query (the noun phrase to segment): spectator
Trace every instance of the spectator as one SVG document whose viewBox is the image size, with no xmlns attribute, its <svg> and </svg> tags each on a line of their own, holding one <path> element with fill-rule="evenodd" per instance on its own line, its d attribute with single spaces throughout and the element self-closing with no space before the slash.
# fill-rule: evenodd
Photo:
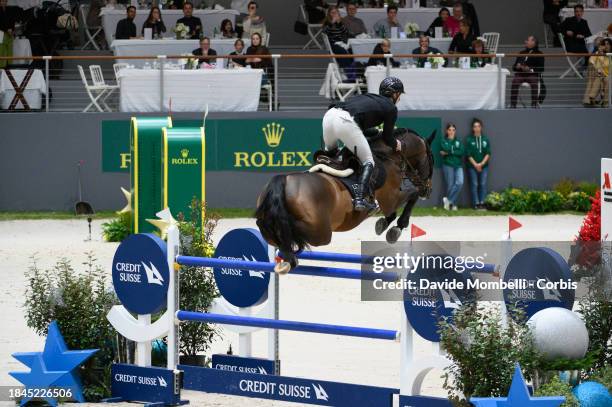
<svg viewBox="0 0 612 407">
<path fill-rule="evenodd" d="M 216 59 L 215 57 L 217 54 L 216 50 L 212 49 L 210 46 L 210 40 L 208 37 L 204 37 L 199 40 L 200 47 L 192 51 L 192 54 L 196 56 L 200 56 L 198 59 L 198 67 L 200 67 L 203 63 L 210 64 L 216 63 Z"/>
<path fill-rule="evenodd" d="M 540 96 L 538 93 L 538 86 L 541 80 L 541 75 L 544 71 L 544 65 L 545 61 L 543 57 L 533 56 L 535 55 L 544 55 L 539 49 L 537 39 L 533 36 L 529 36 L 525 42 L 525 49 L 519 52 L 526 56 L 516 58 L 513 68 L 515 74 L 512 82 L 511 93 L 511 108 L 516 108 L 519 88 L 522 83 L 528 83 L 531 88 L 531 104 L 533 108 L 537 107 Z"/>
<path fill-rule="evenodd" d="M 251 56 L 244 61 L 253 68 L 258 69 L 263 69 L 267 73 L 273 65 L 271 58 L 260 58 L 260 56 L 265 55 L 270 55 L 270 52 L 266 46 L 262 44 L 262 36 L 256 32 L 251 35 L 251 46 L 247 48 L 245 55 Z"/>
<path fill-rule="evenodd" d="M 379 55 L 380 54 L 391 54 L 391 43 L 389 39 L 384 39 L 378 44 L 377 44 L 371 54 Z M 380 57 L 370 57 L 367 63 L 368 66 L 385 65 L 385 67 L 387 63 L 386 58 Z M 401 62 L 396 61 L 392 58 L 390 58 L 390 62 L 392 67 L 399 67 Z"/>
<path fill-rule="evenodd" d="M 305 10 L 307 14 L 308 23 L 315 24 L 321 24 L 324 19 L 326 15 L 326 10 L 329 6 L 325 0 L 305 0 L 304 3 Z"/>
<path fill-rule="evenodd" d="M 338 8 L 334 6 L 330 6 L 327 11 L 327 15 L 323 23 L 323 32 L 328 38 L 333 53 L 341 55 L 352 54 L 348 47 L 348 42 L 349 34 L 348 30 L 342 21 Z M 338 58 L 337 60 L 339 65 L 343 68 L 350 66 L 353 62 L 353 58 Z"/>
<path fill-rule="evenodd" d="M 427 59 L 431 53 L 435 54 L 442 53 L 438 49 L 434 47 L 430 47 L 430 41 L 428 36 L 422 35 L 419 38 L 419 47 L 414 49 L 412 52 L 413 55 L 421 54 L 428 55 L 424 57 L 416 57 L 416 63 L 417 67 L 422 68 L 427 61 Z"/>
<path fill-rule="evenodd" d="M 143 25 L 141 32 L 144 36 L 144 28 L 152 28 L 152 34 L 153 38 L 157 38 L 162 36 L 162 33 L 166 33 L 166 28 L 164 23 L 162 19 L 160 9 L 155 6 L 151 8 L 148 18 Z"/>
<path fill-rule="evenodd" d="M 177 24 L 181 23 L 188 27 L 189 27 L 189 38 L 194 39 L 199 39 L 201 35 L 202 31 L 202 23 L 199 17 L 193 17 L 193 5 L 189 2 L 185 2 L 183 5 L 183 10 L 184 16 L 177 20 Z"/>
<path fill-rule="evenodd" d="M 378 37 L 383 38 L 388 38 L 391 33 L 391 28 L 396 28 L 400 29 L 400 24 L 397 17 L 398 11 L 398 7 L 394 5 L 387 6 L 387 17 L 378 21 L 374 25 L 374 31 Z"/>
<path fill-rule="evenodd" d="M 554 45 L 557 47 L 561 46 L 558 36 L 561 31 L 560 26 L 561 22 L 560 13 L 561 9 L 567 6 L 569 0 L 544 0 L 543 22 L 549 26 L 553 34 Z"/>
<path fill-rule="evenodd" d="M 257 15 L 258 4 L 254 1 L 250 1 L 248 4 L 248 15 L 243 21 L 243 31 L 242 38 L 250 38 L 254 33 L 258 33 L 264 42 L 267 38 L 267 30 L 266 23 L 263 17 Z"/>
<path fill-rule="evenodd" d="M 133 6 L 127 6 L 127 17 L 121 20 L 117 23 L 115 35 L 115 39 L 132 39 L 137 37 L 136 25 L 134 24 L 134 20 L 136 16 L 136 8 Z"/>
<path fill-rule="evenodd" d="M 224 19 L 221 23 L 220 30 L 220 34 L 221 38 L 227 39 L 236 38 L 237 36 L 236 32 L 233 27 L 233 25 L 230 19 Z"/>
<path fill-rule="evenodd" d="M 476 37 L 480 36 L 479 20 L 477 15 L 476 10 L 473 4 L 471 4 L 469 0 L 461 0 L 462 7 L 463 13 L 464 18 L 468 19 L 471 23 L 472 35 Z"/>
<path fill-rule="evenodd" d="M 229 54 L 235 56 L 244 55 L 243 50 L 244 52 L 244 41 L 241 39 L 237 39 L 234 43 L 234 51 Z M 245 67 L 246 65 L 246 60 L 243 58 L 232 58 L 230 61 L 230 66 L 235 68 L 240 67 Z"/>
<path fill-rule="evenodd" d="M 351 2 L 346 5 L 347 16 L 342 19 L 343 24 L 347 27 L 350 36 L 355 37 L 361 34 L 367 34 L 367 29 L 362 19 L 356 17 L 357 9 L 357 5 Z"/>
<path fill-rule="evenodd" d="M 472 53 L 472 44 L 475 39 L 471 32 L 470 26 L 470 22 L 465 19 L 461 20 L 459 25 L 460 29 L 458 33 L 454 36 L 449 49 L 449 53 Z"/>
<path fill-rule="evenodd" d="M 604 107 L 608 107 L 608 86 L 610 62 L 606 54 L 612 52 L 612 41 L 609 37 L 600 41 L 600 42 L 595 56 L 589 58 L 589 64 L 587 72 L 587 84 L 584 96 L 583 101 L 585 107 L 594 107 L 598 105 Z"/>
<path fill-rule="evenodd" d="M 587 22 L 583 17 L 584 13 L 584 7 L 579 4 L 574 7 L 574 17 L 570 17 L 564 20 L 561 26 L 561 30 L 564 36 L 565 45 L 568 52 L 581 53 L 588 53 L 586 46 L 585 39 L 592 35 Z"/>
<path fill-rule="evenodd" d="M 446 191 L 446 196 L 443 197 L 443 205 L 445 210 L 458 210 L 457 200 L 461 191 L 464 181 L 463 163 L 464 149 L 463 143 L 456 135 L 456 126 L 450 122 L 446 127 L 446 137 L 442 140 L 440 148 L 440 154 L 442 157 L 442 168 L 447 188 Z"/>
<path fill-rule="evenodd" d="M 251 0 L 231 0 L 230 7 L 233 11 L 234 9 L 240 13 L 236 18 L 236 29 L 237 37 L 240 38 L 242 37 L 243 29 L 242 22 L 248 15 L 248 4 Z"/>
<path fill-rule="evenodd" d="M 462 4 L 458 2 L 453 6 L 453 14 L 446 19 L 443 25 L 444 31 L 448 33 L 450 37 L 454 37 L 460 30 L 460 22 L 464 19 L 463 8 Z"/>
<path fill-rule="evenodd" d="M 449 17 L 450 15 L 450 11 L 445 7 L 444 7 L 440 9 L 438 16 L 431 24 L 428 29 L 427 32 L 429 36 L 435 36 L 435 28 L 438 27 L 444 27 L 444 25 L 446 21 Z"/>
<path fill-rule="evenodd" d="M 472 134 L 467 138 L 466 145 L 466 153 L 468 161 L 468 172 L 470 176 L 470 182 L 472 202 L 475 209 L 485 209 L 484 202 L 487 192 L 487 185 L 488 169 L 491 153 L 489 139 L 482 132 L 482 121 L 474 117 L 472 124 Z"/>
<path fill-rule="evenodd" d="M 472 42 L 472 53 L 479 55 L 487 54 L 485 51 L 485 44 L 481 39 L 477 39 Z M 477 67 L 483 67 L 488 64 L 492 62 L 492 57 L 472 57 L 471 60 L 475 63 Z"/>
</svg>

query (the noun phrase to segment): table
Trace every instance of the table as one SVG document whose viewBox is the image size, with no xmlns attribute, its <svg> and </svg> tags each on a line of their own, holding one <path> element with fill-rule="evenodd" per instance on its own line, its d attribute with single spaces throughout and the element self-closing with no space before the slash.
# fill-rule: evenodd
<svg viewBox="0 0 612 407">
<path fill-rule="evenodd" d="M 261 83 L 263 69 L 199 69 L 197 70 L 164 70 L 164 110 L 170 110 L 170 99 L 172 111 L 204 112 L 207 104 L 210 112 L 230 111 L 234 112 L 257 111 L 259 103 Z M 120 111 L 125 112 L 158 112 L 160 107 L 160 70 L 134 69 L 121 69 L 119 74 L 120 90 Z"/>
<path fill-rule="evenodd" d="M 583 18 L 587 20 L 591 32 L 595 32 L 606 31 L 609 24 L 612 23 L 612 9 L 600 8 L 585 8 Z M 565 8 L 561 10 L 560 16 L 563 18 L 566 18 L 574 16 L 574 12 L 573 8 Z"/>
<path fill-rule="evenodd" d="M 371 54 L 373 51 L 376 44 L 380 43 L 381 39 L 363 39 L 351 38 L 348 43 L 352 48 L 353 54 Z M 418 39 L 414 38 L 408 39 L 391 39 L 391 52 L 394 54 L 411 54 L 414 49 L 419 47 Z M 447 53 L 452 39 L 450 38 L 430 38 L 430 46 L 438 49 L 443 53 Z M 356 61 L 367 63 L 368 58 L 356 58 Z"/>
<path fill-rule="evenodd" d="M 111 48 L 115 56 L 137 56 L 160 55 L 179 55 L 185 53 L 191 53 L 194 49 L 199 48 L 199 40 L 180 40 L 172 39 L 150 40 L 137 40 L 114 40 L 111 44 Z M 235 39 L 211 39 L 211 48 L 216 50 L 218 55 L 227 55 L 234 51 L 234 45 Z M 141 67 L 148 61 L 144 60 L 116 60 L 120 62 L 128 63 L 137 67 Z M 250 40 L 244 39 L 245 51 L 250 45 Z"/>
<path fill-rule="evenodd" d="M 26 38 L 17 38 L 13 40 L 13 56 L 31 57 L 32 55 L 30 40 Z M 12 60 L 11 64 L 20 65 L 29 65 L 33 60 L 26 58 L 21 60 Z"/>
<path fill-rule="evenodd" d="M 22 89 L 22 96 L 25 100 L 28 106 L 24 105 L 23 100 L 19 96 L 15 99 L 15 87 L 11 82 L 7 74 L 7 70 L 3 69 L 0 74 L 0 107 L 3 109 L 14 110 L 23 109 L 21 110 L 41 109 L 42 105 L 42 97 L 46 92 L 46 84 L 42 70 L 36 70 L 14 69 L 9 70 L 15 81 L 18 89 L 22 87 L 22 83 L 28 71 L 31 71 L 31 77 L 25 89 Z"/>
<path fill-rule="evenodd" d="M 435 19 L 438 15 L 440 8 L 398 8 L 398 19 L 401 25 L 403 32 L 403 27 L 409 22 L 417 23 L 421 31 L 425 31 Z M 373 27 L 376 22 L 387 17 L 386 8 L 359 8 L 355 16 L 363 20 L 368 31 L 373 31 Z M 343 7 L 340 11 L 342 16 L 346 16 L 346 11 Z"/>
<path fill-rule="evenodd" d="M 212 10 L 208 9 L 204 10 L 197 9 L 192 12 L 194 16 L 200 18 L 202 22 L 204 35 L 212 38 L 214 33 L 214 28 L 219 29 L 223 19 L 230 19 L 235 27 L 235 19 L 239 14 L 237 11 L 228 9 L 222 10 Z M 101 9 L 100 15 L 102 19 L 102 24 L 108 45 L 112 43 L 118 21 L 127 17 L 125 9 L 118 9 L 106 7 Z M 176 21 L 183 17 L 183 10 L 162 9 L 162 18 L 167 29 L 166 35 L 173 35 L 172 28 L 176 25 Z M 138 9 L 136 17 L 134 22 L 137 28 L 137 34 L 141 35 L 142 27 L 149 13 L 149 9 Z"/>
<path fill-rule="evenodd" d="M 492 65 L 488 67 L 475 69 L 441 68 L 436 69 L 418 68 L 401 69 L 397 68 L 391 69 L 391 76 L 397 77 L 402 80 L 407 94 L 402 95 L 398 104 L 398 110 L 460 110 L 497 109 L 500 105 L 500 98 L 498 82 L 498 67 Z M 367 80 L 368 92 L 377 93 L 380 83 L 386 76 L 386 69 L 382 67 L 368 67 L 365 74 Z M 508 69 L 502 69 L 501 100 L 505 100 L 506 78 L 509 74 Z"/>
</svg>

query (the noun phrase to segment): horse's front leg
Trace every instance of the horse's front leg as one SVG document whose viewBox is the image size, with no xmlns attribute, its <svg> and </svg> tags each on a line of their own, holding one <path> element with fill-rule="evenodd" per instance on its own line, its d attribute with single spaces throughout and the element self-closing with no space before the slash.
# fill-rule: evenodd
<svg viewBox="0 0 612 407">
<path fill-rule="evenodd" d="M 397 214 L 398 213 L 394 212 L 388 216 L 384 216 L 378 219 L 376 223 L 375 224 L 375 231 L 376 235 L 381 235 L 397 217 Z"/>
<path fill-rule="evenodd" d="M 416 189 L 414 189 L 409 191 L 407 201 L 402 210 L 402 212 L 397 222 L 397 226 L 395 226 L 388 230 L 386 237 L 386 241 L 392 244 L 397 242 L 401 234 L 403 229 L 407 227 L 409 223 L 412 210 L 414 206 L 418 200 L 418 193 Z"/>
</svg>

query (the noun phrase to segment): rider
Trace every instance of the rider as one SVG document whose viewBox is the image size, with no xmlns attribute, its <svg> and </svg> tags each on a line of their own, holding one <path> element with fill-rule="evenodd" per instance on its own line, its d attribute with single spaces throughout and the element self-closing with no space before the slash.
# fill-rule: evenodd
<svg viewBox="0 0 612 407">
<path fill-rule="evenodd" d="M 355 198 L 353 202 L 355 210 L 360 211 L 375 209 L 375 205 L 371 204 L 364 199 L 364 193 L 368 186 L 375 165 L 371 150 L 363 132 L 367 129 L 383 124 L 382 136 L 386 144 L 397 151 L 401 151 L 401 143 L 393 137 L 393 133 L 397 116 L 397 107 L 395 106 L 404 90 L 403 83 L 397 77 L 387 77 L 381 82 L 378 95 L 369 93 L 352 97 L 343 102 L 334 103 L 323 117 L 323 138 L 326 150 L 332 150 L 336 148 L 339 140 L 349 149 L 356 153 L 362 164 L 361 173 L 358 184 L 355 188 Z"/>
</svg>

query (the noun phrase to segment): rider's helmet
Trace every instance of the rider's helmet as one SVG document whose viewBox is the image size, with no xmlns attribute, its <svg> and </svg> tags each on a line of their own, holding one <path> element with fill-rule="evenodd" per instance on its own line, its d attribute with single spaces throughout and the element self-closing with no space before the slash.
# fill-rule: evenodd
<svg viewBox="0 0 612 407">
<path fill-rule="evenodd" d="M 400 93 L 404 93 L 404 87 L 402 81 L 396 77 L 386 77 L 381 83 L 379 89 L 379 94 L 386 97 L 391 97 L 394 93 L 398 92 Z"/>
</svg>

